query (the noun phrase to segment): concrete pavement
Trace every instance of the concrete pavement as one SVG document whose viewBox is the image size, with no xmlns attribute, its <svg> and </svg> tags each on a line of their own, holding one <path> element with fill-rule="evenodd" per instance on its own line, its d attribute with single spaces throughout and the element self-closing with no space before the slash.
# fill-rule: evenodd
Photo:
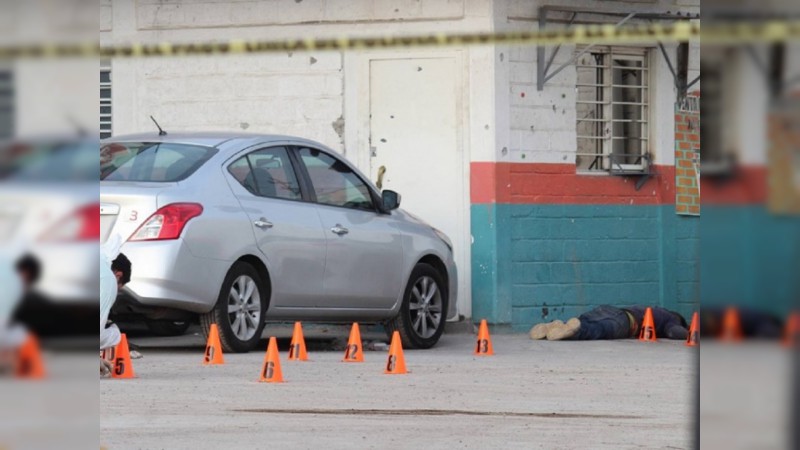
<svg viewBox="0 0 800 450">
<path fill-rule="evenodd" d="M 101 444 L 111 449 L 134 448 L 490 448 L 671 448 L 690 448 L 696 349 L 687 348 L 680 342 L 641 343 L 635 340 L 596 342 L 561 342 L 531 341 L 524 335 L 495 335 L 493 339 L 496 356 L 473 357 L 474 334 L 449 334 L 432 350 L 405 352 L 409 375 L 384 375 L 385 351 L 366 352 L 364 364 L 342 363 L 340 351 L 312 351 L 308 362 L 286 361 L 286 342 L 281 347 L 284 385 L 256 383 L 264 353 L 225 354 L 225 366 L 202 367 L 202 340 L 197 336 L 168 339 L 141 338 L 133 341 L 141 346 L 145 358 L 134 361 L 137 380 L 100 380 L 101 419 L 100 432 Z"/>
</svg>

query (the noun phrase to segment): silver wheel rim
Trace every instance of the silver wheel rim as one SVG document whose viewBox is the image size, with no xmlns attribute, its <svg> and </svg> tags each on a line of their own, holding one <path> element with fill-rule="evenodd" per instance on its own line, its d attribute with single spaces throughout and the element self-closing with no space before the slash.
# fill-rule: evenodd
<svg viewBox="0 0 800 450">
<path fill-rule="evenodd" d="M 409 301 L 409 309 L 412 328 L 418 336 L 424 339 L 431 338 L 436 332 L 442 320 L 442 299 L 441 292 L 435 280 L 428 276 L 423 276 L 414 283 Z"/>
<path fill-rule="evenodd" d="M 261 309 L 260 293 L 254 280 L 250 277 L 246 275 L 240 275 L 232 284 L 228 297 L 228 316 L 231 329 L 238 339 L 244 341 L 250 340 L 255 334 L 259 326 L 260 313 Z"/>
</svg>

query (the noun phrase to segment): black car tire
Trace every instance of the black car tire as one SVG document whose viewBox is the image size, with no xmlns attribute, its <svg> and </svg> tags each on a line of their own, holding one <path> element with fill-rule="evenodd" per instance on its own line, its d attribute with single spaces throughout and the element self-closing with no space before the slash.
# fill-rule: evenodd
<svg viewBox="0 0 800 450">
<path fill-rule="evenodd" d="M 236 262 L 229 271 L 222 284 L 216 305 L 211 311 L 200 316 L 200 322 L 204 335 L 208 337 L 211 324 L 216 323 L 218 328 L 222 347 L 225 352 L 244 353 L 254 349 L 258 345 L 265 324 L 264 320 L 269 301 L 269 293 L 257 270 L 249 264 L 242 262 Z M 254 282 L 260 301 L 260 306 L 256 331 L 251 338 L 244 340 L 240 339 L 233 330 L 228 311 L 229 295 L 235 281 L 243 276 L 248 277 Z"/>
<path fill-rule="evenodd" d="M 447 317 L 448 303 L 448 289 L 441 274 L 432 266 L 424 263 L 418 263 L 412 271 L 404 293 L 403 301 L 398 315 L 386 324 L 386 330 L 390 340 L 394 331 L 398 331 L 404 348 L 425 349 L 433 347 L 438 341 L 443 333 Z M 439 294 L 438 300 L 439 322 L 431 336 L 423 336 L 414 326 L 415 320 L 420 313 L 411 311 L 411 306 L 415 286 L 425 278 L 434 281 Z M 424 316 L 422 320 L 427 320 Z"/>
</svg>

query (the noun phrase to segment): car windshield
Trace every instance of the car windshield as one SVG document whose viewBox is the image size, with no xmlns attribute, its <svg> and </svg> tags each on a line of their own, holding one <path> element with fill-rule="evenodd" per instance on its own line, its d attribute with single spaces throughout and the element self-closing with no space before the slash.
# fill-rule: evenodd
<svg viewBox="0 0 800 450">
<path fill-rule="evenodd" d="M 194 145 L 171 143 L 148 142 L 126 143 L 110 143 L 101 147 L 100 154 L 100 179 L 108 181 L 167 182 L 176 182 L 186 179 L 214 155 L 218 150 L 209 147 Z"/>
</svg>

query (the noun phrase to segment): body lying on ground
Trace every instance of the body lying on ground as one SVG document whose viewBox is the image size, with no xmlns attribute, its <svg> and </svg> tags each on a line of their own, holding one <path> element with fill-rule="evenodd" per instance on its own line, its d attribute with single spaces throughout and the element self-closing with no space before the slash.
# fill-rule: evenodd
<svg viewBox="0 0 800 450">
<path fill-rule="evenodd" d="M 570 319 L 565 323 L 559 320 L 535 325 L 530 331 L 530 339 L 565 340 L 604 340 L 633 338 L 638 336 L 647 306 L 639 305 L 624 307 L 616 307 L 608 305 L 603 305 Z M 679 340 L 686 339 L 688 334 L 688 328 L 686 320 L 678 313 L 659 307 L 652 307 L 657 337 L 662 338 Z"/>
</svg>

